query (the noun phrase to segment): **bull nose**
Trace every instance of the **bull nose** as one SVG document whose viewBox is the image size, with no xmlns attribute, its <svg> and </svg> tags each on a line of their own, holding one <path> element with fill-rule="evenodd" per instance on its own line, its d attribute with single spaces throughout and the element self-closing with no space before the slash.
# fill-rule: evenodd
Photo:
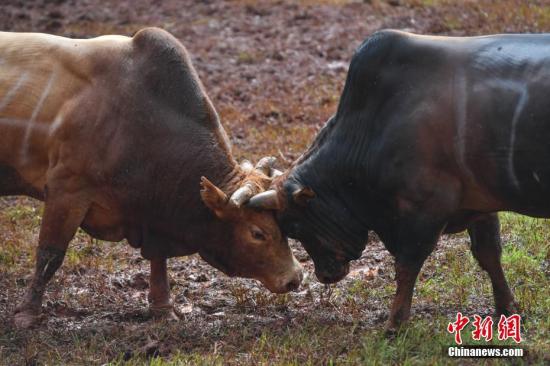
<svg viewBox="0 0 550 366">
<path fill-rule="evenodd" d="M 339 271 L 334 272 L 318 271 L 315 272 L 316 276 L 319 280 L 321 282 L 325 284 L 330 284 L 335 283 L 343 279 L 349 272 L 349 265 L 346 265 L 341 267 Z"/>
<path fill-rule="evenodd" d="M 344 276 L 339 275 L 337 276 L 329 275 L 322 273 L 317 273 L 316 276 L 319 280 L 322 283 L 326 284 L 330 284 L 338 282 Z"/>
<path fill-rule="evenodd" d="M 297 276 L 287 283 L 286 287 L 286 291 L 288 292 L 291 291 L 295 291 L 299 288 L 303 278 L 303 274 L 302 271 L 300 271 Z"/>
</svg>

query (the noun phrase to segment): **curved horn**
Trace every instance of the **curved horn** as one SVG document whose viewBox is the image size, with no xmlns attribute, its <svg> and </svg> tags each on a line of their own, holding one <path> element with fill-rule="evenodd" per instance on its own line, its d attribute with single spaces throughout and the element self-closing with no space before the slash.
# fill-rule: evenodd
<svg viewBox="0 0 550 366">
<path fill-rule="evenodd" d="M 254 169 L 254 168 L 251 162 L 250 161 L 245 159 L 241 162 L 240 167 L 247 173 L 248 173 Z"/>
<path fill-rule="evenodd" d="M 255 169 L 259 171 L 268 176 L 270 176 L 270 172 L 277 158 L 270 156 L 267 157 L 264 157 L 256 164 Z"/>
<path fill-rule="evenodd" d="M 281 209 L 281 203 L 278 196 L 277 191 L 273 190 L 269 190 L 258 194 L 254 196 L 248 201 L 247 206 L 252 208 L 268 210 L 277 210 Z"/>
<path fill-rule="evenodd" d="M 245 184 L 245 185 L 236 190 L 232 195 L 230 199 L 230 203 L 236 207 L 240 207 L 252 197 L 254 193 L 252 188 L 249 184 Z"/>
</svg>

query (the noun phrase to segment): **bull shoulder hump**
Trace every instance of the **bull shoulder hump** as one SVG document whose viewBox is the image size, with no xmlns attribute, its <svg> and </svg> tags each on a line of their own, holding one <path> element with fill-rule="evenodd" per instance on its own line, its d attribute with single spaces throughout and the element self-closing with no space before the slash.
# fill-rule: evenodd
<svg viewBox="0 0 550 366">
<path fill-rule="evenodd" d="M 151 27 L 140 30 L 134 35 L 133 40 L 134 47 L 140 58 L 144 60 L 143 65 L 146 69 L 147 78 L 145 82 L 155 86 L 154 92 L 163 98 L 166 103 L 171 103 L 178 108 L 183 108 L 179 111 L 194 118 L 192 119 L 198 120 L 211 129 L 221 129 L 218 116 L 192 63 L 191 58 L 185 46 L 169 33 L 159 28 Z M 219 133 L 223 135 L 224 131 Z"/>
</svg>

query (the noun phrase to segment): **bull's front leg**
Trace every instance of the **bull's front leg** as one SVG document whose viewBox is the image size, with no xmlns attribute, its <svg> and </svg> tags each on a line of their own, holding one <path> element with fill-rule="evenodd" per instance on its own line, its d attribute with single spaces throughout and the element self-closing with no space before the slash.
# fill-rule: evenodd
<svg viewBox="0 0 550 366">
<path fill-rule="evenodd" d="M 412 299 L 415 284 L 419 273 L 425 259 L 412 261 L 396 258 L 395 263 L 395 277 L 397 285 L 396 293 L 391 308 L 388 322 L 386 328 L 389 333 L 393 333 L 404 323 L 409 319 L 410 315 Z"/>
<path fill-rule="evenodd" d="M 36 264 L 33 278 L 22 301 L 15 310 L 14 325 L 18 328 L 28 328 L 40 322 L 42 318 L 41 311 L 42 300 L 47 285 L 63 262 L 68 245 L 82 222 L 89 205 L 82 199 L 76 195 L 47 193 L 45 208 L 39 236 L 39 243 L 36 253 Z"/>
<path fill-rule="evenodd" d="M 166 318 L 172 320 L 177 320 L 179 319 L 174 310 L 174 306 L 170 298 L 170 289 L 167 270 L 167 261 L 165 258 L 151 260 L 150 285 L 150 291 L 148 296 L 150 312 L 153 317 L 160 318 Z"/>
<path fill-rule="evenodd" d="M 419 273 L 426 259 L 434 249 L 444 225 L 433 224 L 428 220 L 408 220 L 408 222 L 402 224 L 392 233 L 381 236 L 387 248 L 395 258 L 395 278 L 397 286 L 396 293 L 392 305 L 386 329 L 388 334 L 394 334 L 410 317 L 412 298 L 415 284 Z"/>
<path fill-rule="evenodd" d="M 65 249 L 47 246 L 38 246 L 36 253 L 36 259 L 35 272 L 31 284 L 29 286 L 22 302 L 16 307 L 14 319 L 14 323 L 17 328 L 26 329 L 40 322 L 41 318 L 41 310 L 42 300 L 46 286 L 62 263 L 65 255 Z"/>
</svg>

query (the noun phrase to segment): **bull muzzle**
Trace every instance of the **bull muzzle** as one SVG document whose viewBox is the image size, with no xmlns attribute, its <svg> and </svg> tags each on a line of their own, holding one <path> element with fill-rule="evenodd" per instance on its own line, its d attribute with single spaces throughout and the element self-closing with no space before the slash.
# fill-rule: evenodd
<svg viewBox="0 0 550 366">
<path fill-rule="evenodd" d="M 303 271 L 302 267 L 297 260 L 293 257 L 292 265 L 290 269 L 281 275 L 279 275 L 264 279 L 259 279 L 269 291 L 280 294 L 285 293 L 292 291 L 296 291 L 300 286 L 303 279 Z"/>
<path fill-rule="evenodd" d="M 337 266 L 335 265 L 330 266 L 330 268 L 317 268 L 316 265 L 315 274 L 319 281 L 325 284 L 329 284 L 338 282 L 348 275 L 350 267 L 348 262 L 347 264 L 342 264 Z"/>
</svg>

